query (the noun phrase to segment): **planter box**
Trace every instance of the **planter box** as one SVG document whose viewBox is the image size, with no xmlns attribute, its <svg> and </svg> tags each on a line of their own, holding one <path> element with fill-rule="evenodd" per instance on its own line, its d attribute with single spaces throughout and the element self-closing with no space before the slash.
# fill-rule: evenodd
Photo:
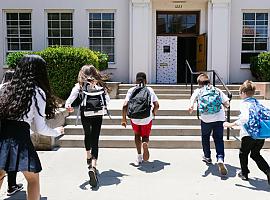
<svg viewBox="0 0 270 200">
<path fill-rule="evenodd" d="M 32 141 L 37 151 L 38 150 L 51 150 L 56 147 L 57 147 L 56 140 L 57 138 L 51 136 L 47 136 L 41 135 L 35 132 L 35 126 L 31 127 L 32 131 L 34 131 L 34 132 L 31 136 Z M 63 126 L 65 123 L 65 118 L 70 114 L 63 108 L 61 108 L 56 114 L 54 119 L 46 120 L 47 124 L 50 128 L 55 128 L 61 126 Z"/>
<path fill-rule="evenodd" d="M 120 82 L 106 82 L 107 86 L 109 87 L 111 91 L 110 91 L 109 95 L 111 99 L 118 99 L 118 91 Z"/>
<path fill-rule="evenodd" d="M 259 90 L 261 95 L 263 95 L 266 100 L 269 100 L 270 98 L 270 82 L 255 82 L 256 86 L 256 89 Z"/>
</svg>

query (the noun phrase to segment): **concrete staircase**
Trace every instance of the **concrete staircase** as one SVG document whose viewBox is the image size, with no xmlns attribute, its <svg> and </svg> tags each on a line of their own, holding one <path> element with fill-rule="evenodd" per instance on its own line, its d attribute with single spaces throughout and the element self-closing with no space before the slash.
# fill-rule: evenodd
<svg viewBox="0 0 270 200">
<path fill-rule="evenodd" d="M 155 91 L 159 98 L 160 108 L 157 115 L 153 121 L 152 131 L 150 138 L 150 147 L 155 148 L 201 148 L 200 125 L 200 121 L 196 115 L 196 110 L 191 116 L 187 111 L 190 95 L 190 88 L 182 85 L 150 85 Z M 119 99 L 112 99 L 109 106 L 112 118 L 104 117 L 100 139 L 99 147 L 117 147 L 121 148 L 128 147 L 135 147 L 132 129 L 130 124 L 125 128 L 121 126 L 121 111 L 124 100 L 123 99 L 128 89 L 134 85 L 128 84 L 121 84 L 119 88 Z M 77 126 L 75 126 L 76 116 L 76 111 L 73 114 L 66 118 L 65 135 L 60 138 L 58 142 L 60 147 L 84 147 L 84 138 L 82 126 L 80 120 Z M 239 130 L 235 129 L 230 131 L 231 132 L 229 141 L 226 137 L 226 130 L 224 133 L 225 148 L 238 148 L 240 143 L 238 138 Z M 238 85 L 232 85 L 228 88 L 234 93 L 232 103 L 231 119 L 234 121 L 239 113 L 237 106 L 239 102 L 236 97 L 238 96 Z M 261 99 L 263 98 L 257 90 L 256 94 L 257 98 Z M 270 143 L 266 143 L 265 147 L 270 147 Z M 211 144 L 213 148 L 213 140 Z"/>
</svg>

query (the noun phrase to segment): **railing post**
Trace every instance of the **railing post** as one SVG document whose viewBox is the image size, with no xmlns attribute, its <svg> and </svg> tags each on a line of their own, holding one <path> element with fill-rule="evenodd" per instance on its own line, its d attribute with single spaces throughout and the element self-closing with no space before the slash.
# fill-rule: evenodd
<svg viewBox="0 0 270 200">
<path fill-rule="evenodd" d="M 193 73 L 191 73 L 191 96 L 193 92 Z"/>
<path fill-rule="evenodd" d="M 213 72 L 213 86 L 215 86 L 215 80 L 216 78 L 215 77 L 216 75 L 214 70 Z"/>
<path fill-rule="evenodd" d="M 185 70 L 185 77 L 186 87 L 187 89 L 187 66 L 188 68 L 187 64 L 187 60 L 185 63 L 185 68 L 186 72 Z"/>
<path fill-rule="evenodd" d="M 227 122 L 230 122 L 230 105 L 227 110 Z M 227 128 L 227 140 L 231 139 L 230 138 L 230 128 Z"/>
</svg>

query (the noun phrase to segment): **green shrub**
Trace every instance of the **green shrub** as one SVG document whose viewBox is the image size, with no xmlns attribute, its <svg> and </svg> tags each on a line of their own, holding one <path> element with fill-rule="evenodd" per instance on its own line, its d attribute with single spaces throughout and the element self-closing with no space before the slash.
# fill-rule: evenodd
<svg viewBox="0 0 270 200">
<path fill-rule="evenodd" d="M 85 65 L 90 64 L 94 65 L 99 70 L 98 63 L 98 57 L 94 52 L 87 48 L 63 47 L 49 47 L 37 53 L 43 58 L 44 58 L 48 65 L 48 74 L 52 90 L 55 95 L 63 99 L 66 99 L 70 93 L 70 92 L 77 80 L 78 73 L 82 66 Z"/>
<path fill-rule="evenodd" d="M 15 52 L 9 53 L 6 59 L 6 64 L 7 64 L 9 68 L 13 69 L 15 68 L 17 64 L 24 55 L 29 54 L 32 52 L 19 51 L 21 52 Z"/>
<path fill-rule="evenodd" d="M 96 56 L 97 55 L 99 62 L 99 69 L 100 71 L 104 70 L 108 68 L 108 55 L 100 52 L 99 51 L 95 51 Z"/>
<path fill-rule="evenodd" d="M 253 76 L 259 81 L 270 81 L 270 52 L 262 52 L 255 58 L 251 59 L 251 64 L 250 68 Z"/>
<path fill-rule="evenodd" d="M 9 54 L 6 61 L 7 65 L 11 68 L 15 68 L 17 64 L 20 60 L 25 54 L 35 54 L 39 55 L 47 62 L 48 66 L 48 74 L 52 90 L 54 95 L 63 99 L 66 99 L 77 80 L 78 73 L 82 66 L 91 64 L 101 71 L 107 68 L 108 56 L 99 52 L 95 52 L 87 48 L 65 47 L 56 46 L 52 47 L 49 47 L 39 52 L 14 52 Z"/>
</svg>

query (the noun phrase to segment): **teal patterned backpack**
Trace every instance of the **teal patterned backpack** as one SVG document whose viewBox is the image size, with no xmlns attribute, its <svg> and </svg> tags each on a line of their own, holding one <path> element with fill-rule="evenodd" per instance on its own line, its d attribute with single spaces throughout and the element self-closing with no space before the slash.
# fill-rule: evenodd
<svg viewBox="0 0 270 200">
<path fill-rule="evenodd" d="M 214 114 L 220 111 L 221 110 L 222 100 L 219 91 L 213 86 L 204 86 L 201 90 L 198 99 L 198 109 L 201 114 Z"/>
<path fill-rule="evenodd" d="M 251 97 L 246 99 L 243 101 L 251 103 L 250 107 L 249 108 L 249 118 L 248 122 L 244 124 L 244 127 L 250 136 L 254 139 L 263 139 L 270 138 L 270 109 L 267 108 L 261 104 L 254 98 Z"/>
</svg>

